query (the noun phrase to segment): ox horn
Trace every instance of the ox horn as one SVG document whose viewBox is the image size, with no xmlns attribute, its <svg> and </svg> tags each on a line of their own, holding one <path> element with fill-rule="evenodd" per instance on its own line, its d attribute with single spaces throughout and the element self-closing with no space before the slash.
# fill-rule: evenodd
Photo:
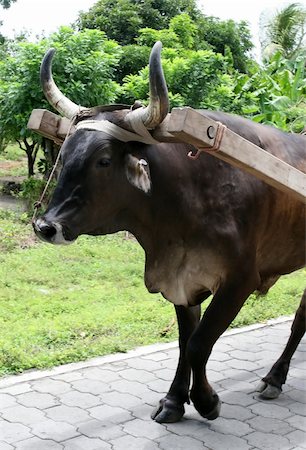
<svg viewBox="0 0 306 450">
<path fill-rule="evenodd" d="M 83 107 L 76 104 L 66 97 L 58 88 L 55 83 L 53 79 L 52 72 L 52 59 L 55 52 L 55 48 L 50 48 L 46 53 L 43 59 L 40 70 L 40 79 L 42 88 L 45 96 L 50 104 L 61 114 L 66 117 L 70 119 L 82 110 L 87 109 Z"/>
<path fill-rule="evenodd" d="M 156 42 L 151 51 L 149 62 L 149 75 L 150 97 L 149 104 L 147 107 L 130 112 L 125 118 L 132 124 L 134 115 L 139 117 L 139 113 L 144 126 L 148 129 L 153 129 L 163 121 L 169 112 L 169 106 L 168 91 L 162 67 L 161 62 L 161 56 L 162 42 Z"/>
</svg>

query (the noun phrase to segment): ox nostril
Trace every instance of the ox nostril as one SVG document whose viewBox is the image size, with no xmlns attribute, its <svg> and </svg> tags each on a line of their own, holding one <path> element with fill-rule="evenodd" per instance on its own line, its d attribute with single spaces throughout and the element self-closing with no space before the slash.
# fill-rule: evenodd
<svg viewBox="0 0 306 450">
<path fill-rule="evenodd" d="M 45 224 L 44 225 L 40 227 L 40 233 L 42 234 L 47 238 L 51 238 L 55 235 L 57 230 L 56 229 L 53 225 Z"/>
<path fill-rule="evenodd" d="M 33 226 L 35 231 L 41 238 L 50 239 L 55 235 L 57 231 L 55 226 L 51 223 L 46 222 L 38 219 L 38 220 L 33 223 Z"/>
</svg>

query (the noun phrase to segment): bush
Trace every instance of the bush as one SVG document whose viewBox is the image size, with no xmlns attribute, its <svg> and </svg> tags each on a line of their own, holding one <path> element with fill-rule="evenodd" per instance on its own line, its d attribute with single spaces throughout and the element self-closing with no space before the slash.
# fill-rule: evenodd
<svg viewBox="0 0 306 450">
<path fill-rule="evenodd" d="M 18 197 L 24 200 L 26 204 L 27 209 L 29 213 L 33 213 L 35 205 L 40 199 L 43 192 L 46 186 L 47 180 L 30 177 L 22 182 L 20 191 Z M 55 182 L 53 180 L 49 186 L 45 195 L 42 202 L 42 208 L 46 208 L 47 204 L 48 204 L 55 186 Z"/>
</svg>

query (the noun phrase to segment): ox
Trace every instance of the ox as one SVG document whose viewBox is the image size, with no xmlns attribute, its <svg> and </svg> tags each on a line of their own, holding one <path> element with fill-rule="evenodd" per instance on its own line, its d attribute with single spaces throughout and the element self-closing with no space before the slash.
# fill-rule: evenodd
<svg viewBox="0 0 306 450">
<path fill-rule="evenodd" d="M 250 294 L 255 291 L 266 292 L 281 275 L 297 270 L 305 265 L 305 209 L 304 205 L 238 169 L 205 154 L 196 162 L 186 156 L 195 149 L 190 145 L 172 142 L 154 143 L 151 133 L 164 119 L 168 113 L 167 89 L 160 61 L 161 44 L 157 43 L 153 48 L 150 59 L 150 101 L 147 107 L 116 105 L 88 109 L 79 107 L 62 94 L 54 82 L 51 71 L 53 49 L 47 53 L 42 63 L 41 79 L 44 92 L 50 104 L 67 117 L 74 120 L 75 128 L 62 147 L 62 170 L 54 194 L 44 215 L 33 221 L 34 230 L 42 240 L 55 244 L 71 244 L 80 234 L 101 235 L 127 230 L 133 234 L 145 251 L 145 284 L 150 293 L 160 293 L 174 304 L 178 321 L 180 356 L 174 379 L 167 393 L 151 416 L 158 422 L 176 422 L 184 415 L 184 405 L 190 398 L 198 412 L 209 421 L 218 418 L 221 402 L 207 380 L 206 364 L 215 342 L 231 323 Z M 301 170 L 306 172 L 306 137 L 282 132 L 274 128 L 255 123 L 249 120 L 220 112 L 204 111 L 205 115 L 223 123 L 231 130 Z M 305 331 L 306 290 L 295 317 L 287 346 L 268 374 L 261 382 L 260 390 L 263 397 L 274 398 L 279 395 L 286 378 L 291 358 Z M 213 299 L 200 319 L 200 304 L 212 294 Z M 191 372 L 193 376 L 190 391 Z"/>
</svg>

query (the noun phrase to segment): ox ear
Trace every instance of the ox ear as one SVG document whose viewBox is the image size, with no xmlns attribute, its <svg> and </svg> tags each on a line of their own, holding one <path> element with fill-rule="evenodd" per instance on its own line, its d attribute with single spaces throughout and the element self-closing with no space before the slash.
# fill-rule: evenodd
<svg viewBox="0 0 306 450">
<path fill-rule="evenodd" d="M 151 180 L 150 175 L 149 166 L 146 160 L 137 158 L 129 153 L 126 157 L 126 173 L 128 181 L 134 186 L 149 195 L 151 188 Z"/>
</svg>

